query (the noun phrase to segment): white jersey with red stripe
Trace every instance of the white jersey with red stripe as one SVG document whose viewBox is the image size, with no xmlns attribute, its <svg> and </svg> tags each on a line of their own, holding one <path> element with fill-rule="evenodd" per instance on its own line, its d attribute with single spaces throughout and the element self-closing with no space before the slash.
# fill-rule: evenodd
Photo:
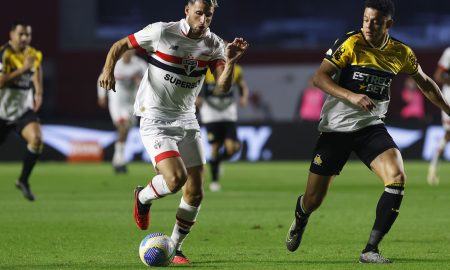
<svg viewBox="0 0 450 270">
<path fill-rule="evenodd" d="M 185 19 L 176 22 L 160 22 L 149 25 L 140 31 L 128 37 L 133 47 L 148 55 L 148 69 L 141 82 L 134 105 L 135 115 L 143 117 L 164 120 L 184 120 L 195 119 L 195 100 L 201 89 L 208 66 L 213 70 L 219 65 L 224 65 L 224 41 L 208 29 L 200 39 L 192 39 L 187 36 L 189 26 Z"/>
<path fill-rule="evenodd" d="M 450 47 L 448 47 L 444 52 L 441 57 L 438 63 L 438 67 L 450 75 Z M 450 103 L 450 85 L 446 84 L 443 84 L 442 89 L 443 95 L 447 102 Z M 450 118 L 446 113 L 442 111 L 442 119 L 443 125 L 446 130 L 450 130 Z"/>
</svg>

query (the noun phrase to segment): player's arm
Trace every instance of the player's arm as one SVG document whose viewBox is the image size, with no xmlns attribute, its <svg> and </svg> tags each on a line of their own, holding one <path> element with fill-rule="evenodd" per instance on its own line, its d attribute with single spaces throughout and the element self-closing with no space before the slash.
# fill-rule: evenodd
<svg viewBox="0 0 450 270">
<path fill-rule="evenodd" d="M 345 100 L 361 108 L 365 111 L 370 111 L 374 109 L 375 105 L 373 101 L 367 96 L 363 94 L 358 94 L 354 93 L 349 90 L 342 87 L 337 84 L 332 78 L 337 72 L 337 68 L 327 60 L 323 60 L 319 68 L 316 72 L 313 79 L 313 84 L 325 92 L 337 98 Z"/>
<path fill-rule="evenodd" d="M 446 84 L 450 85 L 450 77 L 446 70 L 441 67 L 438 67 L 435 72 L 434 75 L 434 80 L 438 83 L 442 84 Z"/>
<path fill-rule="evenodd" d="M 99 80 L 99 85 L 103 88 L 107 90 L 113 90 L 114 92 L 115 85 L 114 72 L 114 68 L 117 62 L 125 51 L 133 48 L 131 43 L 128 38 L 129 37 L 125 37 L 120 40 L 114 43 L 110 49 L 106 58 L 102 73 Z"/>
<path fill-rule="evenodd" d="M 242 106 L 246 106 L 248 102 L 249 94 L 249 88 L 244 78 L 242 76 L 240 80 L 238 80 L 239 93 L 240 97 L 240 105 Z"/>
<path fill-rule="evenodd" d="M 33 75 L 32 80 L 34 87 L 34 106 L 33 110 L 36 112 L 39 110 L 42 104 L 43 98 L 43 72 L 41 64 L 37 69 L 35 73 Z"/>
<path fill-rule="evenodd" d="M 412 77 L 415 81 L 420 89 L 426 97 L 429 100 L 436 106 L 438 107 L 450 116 L 450 106 L 443 97 L 441 92 L 437 84 L 427 75 L 423 72 L 420 66 L 418 66 L 418 70 L 416 74 L 412 75 Z"/>
<path fill-rule="evenodd" d="M 235 38 L 232 42 L 228 43 L 225 48 L 225 58 L 226 56 L 225 64 L 217 67 L 214 71 L 214 76 L 216 83 L 216 87 L 214 91 L 215 93 L 220 94 L 226 93 L 229 91 L 232 84 L 232 79 L 234 70 L 234 66 L 242 56 L 248 47 L 249 46 L 248 42 L 241 38 Z"/>
<path fill-rule="evenodd" d="M 0 71 L 0 89 L 4 87 L 6 85 L 11 82 L 18 77 L 27 72 L 32 68 L 36 59 L 34 55 L 27 55 L 25 59 L 22 67 L 15 70 L 9 73 L 1 73 Z"/>
</svg>

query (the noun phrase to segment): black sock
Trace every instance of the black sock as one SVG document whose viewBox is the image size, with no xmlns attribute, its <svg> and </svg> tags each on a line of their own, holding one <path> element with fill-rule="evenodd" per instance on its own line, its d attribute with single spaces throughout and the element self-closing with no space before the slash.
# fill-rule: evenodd
<svg viewBox="0 0 450 270">
<path fill-rule="evenodd" d="M 211 173 L 212 177 L 212 181 L 218 181 L 219 179 L 219 170 L 220 160 L 218 159 L 211 159 L 209 163 L 210 163 Z"/>
<path fill-rule="evenodd" d="M 18 181 L 29 184 L 28 183 L 28 179 L 34 167 L 39 156 L 39 154 L 31 152 L 28 148 L 26 151 L 26 152 L 25 156 L 23 160 L 23 165 L 21 174 Z"/>
<path fill-rule="evenodd" d="M 376 211 L 376 217 L 375 222 L 366 247 L 363 252 L 374 250 L 378 251 L 378 245 L 381 241 L 385 234 L 387 234 L 395 221 L 399 213 L 399 209 L 403 198 L 404 184 L 402 183 L 395 183 L 385 187 L 385 190 L 379 200 Z"/>
<path fill-rule="evenodd" d="M 307 222 L 308 219 L 310 215 L 310 213 L 306 213 L 302 206 L 301 205 L 301 199 L 303 196 L 304 195 L 300 195 L 297 200 L 296 208 L 295 212 L 295 216 L 298 222 Z"/>
</svg>

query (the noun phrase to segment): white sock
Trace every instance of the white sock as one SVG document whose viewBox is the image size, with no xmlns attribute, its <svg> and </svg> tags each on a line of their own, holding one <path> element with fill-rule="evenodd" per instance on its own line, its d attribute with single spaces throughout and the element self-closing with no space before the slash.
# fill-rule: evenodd
<svg viewBox="0 0 450 270">
<path fill-rule="evenodd" d="M 162 175 L 159 174 L 154 177 L 151 181 L 144 189 L 140 191 L 138 197 L 140 202 L 144 204 L 149 204 L 153 200 L 161 198 L 168 194 L 172 194 L 172 193 L 168 187 L 167 184 Z"/>
<path fill-rule="evenodd" d="M 171 238 L 174 242 L 177 250 L 181 250 L 181 246 L 185 238 L 186 238 L 195 222 L 201 206 L 196 207 L 189 205 L 185 202 L 182 197 L 176 216 L 176 221 Z"/>
<path fill-rule="evenodd" d="M 446 147 L 447 141 L 443 137 L 439 143 L 438 147 L 435 152 L 431 161 L 430 166 L 436 170 L 437 168 L 438 163 L 440 156 L 440 154 L 444 151 L 445 145 Z"/>
<path fill-rule="evenodd" d="M 121 166 L 125 164 L 124 156 L 125 144 L 126 143 L 120 142 L 116 142 L 115 144 L 115 148 L 112 162 L 114 166 Z"/>
</svg>

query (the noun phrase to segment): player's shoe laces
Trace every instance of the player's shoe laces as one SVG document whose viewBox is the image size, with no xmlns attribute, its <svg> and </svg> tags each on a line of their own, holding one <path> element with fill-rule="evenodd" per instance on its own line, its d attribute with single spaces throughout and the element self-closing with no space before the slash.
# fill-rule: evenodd
<svg viewBox="0 0 450 270">
<path fill-rule="evenodd" d="M 291 226 L 290 227 L 286 237 L 286 246 L 289 251 L 293 252 L 297 250 L 301 242 L 304 231 L 308 222 L 309 215 L 305 216 L 302 216 L 298 210 L 299 204 L 301 200 L 301 196 L 300 196 L 297 201 L 296 209 L 295 214 L 295 218 Z"/>
<path fill-rule="evenodd" d="M 148 228 L 150 221 L 150 210 L 151 204 L 142 204 L 139 200 L 138 193 L 145 188 L 141 186 L 137 186 L 135 189 L 134 194 L 134 218 L 135 222 L 137 225 L 141 230 L 145 230 Z"/>
<path fill-rule="evenodd" d="M 188 258 L 183 254 L 181 250 L 176 250 L 176 252 L 174 258 L 172 259 L 172 263 L 175 264 L 190 264 L 190 262 Z"/>
<path fill-rule="evenodd" d="M 378 250 L 373 250 L 361 254 L 359 258 L 359 262 L 362 263 L 370 263 L 379 264 L 392 263 L 392 260 L 385 258 L 380 254 Z"/>
<path fill-rule="evenodd" d="M 439 177 L 437 175 L 436 168 L 432 166 L 430 166 L 429 169 L 427 179 L 428 184 L 432 186 L 438 185 L 439 183 Z"/>
<path fill-rule="evenodd" d="M 24 197 L 30 201 L 34 201 L 36 199 L 31 191 L 28 183 L 20 182 L 22 181 L 17 181 L 15 185 L 23 193 Z"/>
</svg>

